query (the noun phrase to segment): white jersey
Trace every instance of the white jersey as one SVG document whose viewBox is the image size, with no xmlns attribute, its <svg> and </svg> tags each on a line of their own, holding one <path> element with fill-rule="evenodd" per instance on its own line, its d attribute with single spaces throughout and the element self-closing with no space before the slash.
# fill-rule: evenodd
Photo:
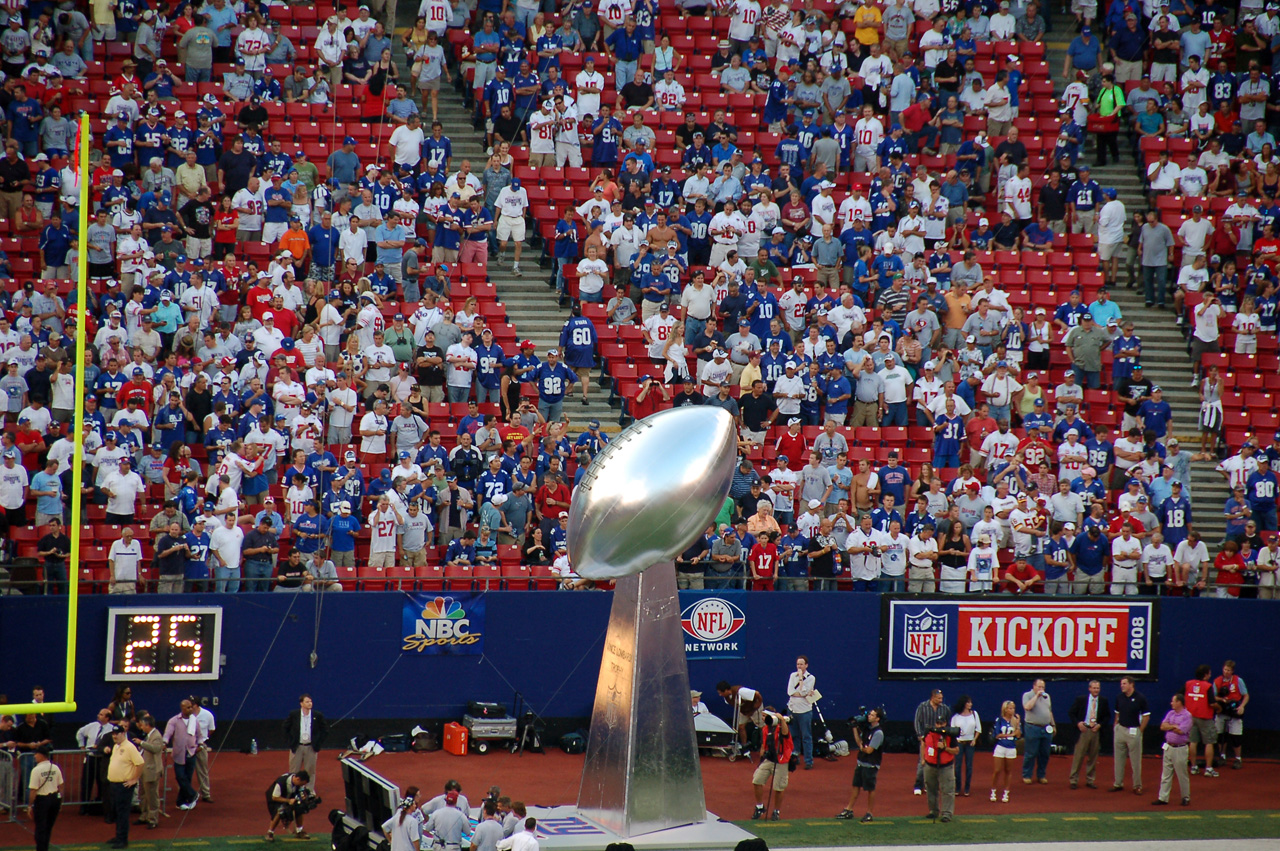
<svg viewBox="0 0 1280 851">
<path fill-rule="evenodd" d="M 598 71 L 591 72 L 584 70 L 576 74 L 575 81 L 577 89 L 577 108 L 582 116 L 592 115 L 598 118 L 600 111 L 600 92 L 604 91 L 605 77 Z M 583 88 L 589 86 L 599 90 L 595 92 L 584 92 Z"/>
<path fill-rule="evenodd" d="M 243 58 L 245 71 L 250 73 L 264 71 L 266 67 L 266 50 L 269 46 L 269 34 L 265 29 L 259 27 L 254 29 L 246 28 L 238 36 L 236 42 L 236 49 L 237 55 Z"/>
<path fill-rule="evenodd" d="M 396 549 L 396 534 L 398 525 L 395 511 L 389 507 L 386 511 L 375 510 L 368 516 L 368 524 L 370 531 L 370 553 L 394 553 Z"/>
<path fill-rule="evenodd" d="M 597 8 L 597 12 L 600 22 L 612 28 L 622 27 L 625 22 L 626 17 L 630 15 L 634 7 L 632 0 L 600 0 Z"/>
<path fill-rule="evenodd" d="M 714 215 L 710 225 L 710 231 L 714 234 L 713 238 L 715 242 L 724 245 L 737 246 L 740 238 L 746 231 L 746 221 L 739 212 L 727 213 L 723 211 Z"/>
<path fill-rule="evenodd" d="M 1014 177 L 1007 181 L 1005 187 L 1005 208 L 1015 220 L 1029 220 L 1032 216 L 1032 184 L 1030 178 L 1022 178 Z"/>
<path fill-rule="evenodd" d="M 1061 101 L 1061 112 L 1066 115 L 1082 127 L 1087 123 L 1089 102 L 1088 86 L 1082 82 L 1072 82 L 1065 87 Z"/>
<path fill-rule="evenodd" d="M 869 225 L 872 218 L 872 209 L 868 200 L 864 197 L 849 195 L 840 205 L 838 211 L 838 224 L 841 229 L 852 225 L 855 220 L 860 220 Z"/>
<path fill-rule="evenodd" d="M 417 15 L 426 19 L 426 28 L 437 33 L 438 36 L 443 36 L 452 18 L 452 8 L 448 0 L 422 0 Z"/>
<path fill-rule="evenodd" d="M 559 119 L 556 114 L 537 111 L 529 118 L 529 148 L 531 153 L 542 154 L 554 154 L 557 128 Z"/>
<path fill-rule="evenodd" d="M 246 187 L 238 191 L 233 198 L 232 204 L 234 208 L 241 211 L 238 228 L 242 230 L 255 231 L 262 229 L 263 215 L 265 208 L 264 194 L 261 186 L 256 193 L 252 192 Z"/>
<path fill-rule="evenodd" d="M 676 79 L 669 81 L 663 80 L 654 85 L 655 100 L 659 110 L 670 111 L 681 109 L 686 102 L 686 94 L 684 88 Z"/>
<path fill-rule="evenodd" d="M 731 40 L 742 42 L 748 41 L 754 34 L 761 15 L 761 7 L 756 0 L 737 0 L 729 10 L 731 15 L 728 35 Z"/>
<path fill-rule="evenodd" d="M 574 147 L 580 147 L 580 139 L 578 129 L 578 114 L 576 107 L 568 106 L 564 112 L 558 114 L 558 130 L 555 137 L 556 144 L 567 144 Z"/>
<path fill-rule="evenodd" d="M 855 125 L 855 137 L 856 153 L 861 156 L 874 156 L 879 145 L 884 140 L 884 126 L 877 117 L 858 119 Z"/>
</svg>

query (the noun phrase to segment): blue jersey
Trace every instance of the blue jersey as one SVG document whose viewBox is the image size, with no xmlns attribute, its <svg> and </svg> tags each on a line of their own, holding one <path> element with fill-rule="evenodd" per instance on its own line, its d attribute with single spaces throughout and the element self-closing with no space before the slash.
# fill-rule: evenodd
<svg viewBox="0 0 1280 851">
<path fill-rule="evenodd" d="M 615 118 L 611 117 L 607 119 L 601 118 L 594 123 L 592 128 L 593 140 L 593 149 L 592 156 L 593 162 L 600 164 L 615 164 L 618 159 L 619 144 L 623 131 L 622 124 Z"/>
<path fill-rule="evenodd" d="M 1172 549 L 1176 549 L 1177 545 L 1186 539 L 1189 525 L 1192 521 L 1192 511 L 1190 502 L 1186 497 L 1176 498 L 1170 497 L 1165 499 L 1159 509 L 1159 516 L 1165 541 Z"/>
<path fill-rule="evenodd" d="M 802 150 L 804 162 L 808 160 L 811 154 L 813 146 L 821 131 L 820 126 L 811 122 L 807 124 L 800 122 L 792 125 L 790 129 L 796 134 L 795 140 Z M 798 174 L 797 166 L 792 166 L 793 171 Z"/>
<path fill-rule="evenodd" d="M 1084 442 L 1087 450 L 1087 464 L 1095 469 L 1099 478 L 1103 476 L 1105 471 L 1114 464 L 1114 448 L 1110 441 L 1104 441 L 1092 438 Z"/>
<path fill-rule="evenodd" d="M 512 493 L 512 480 L 508 474 L 500 470 L 499 473 L 485 472 L 476 479 L 476 494 L 482 502 L 491 502 L 496 496 Z"/>
<path fill-rule="evenodd" d="M 491 114 L 497 116 L 504 105 L 513 104 L 514 100 L 514 87 L 508 80 L 490 80 L 484 87 L 484 98 L 489 107 Z"/>
<path fill-rule="evenodd" d="M 895 498 L 895 505 L 905 505 L 906 489 L 912 484 L 912 480 L 906 467 L 901 465 L 891 467 L 886 465 L 879 469 L 878 476 L 883 494 L 892 494 Z"/>
<path fill-rule="evenodd" d="M 1128 337 L 1122 336 L 1114 339 L 1112 344 L 1113 360 L 1113 377 L 1117 379 L 1131 377 L 1134 366 L 1138 364 L 1140 357 L 1141 341 L 1136 335 Z"/>
<path fill-rule="evenodd" d="M 847 169 L 850 165 L 852 153 L 855 146 L 855 132 L 852 125 L 846 124 L 843 128 L 836 125 L 830 127 L 832 135 L 840 147 L 840 164 L 842 169 Z"/>
<path fill-rule="evenodd" d="M 109 158 L 113 168 L 122 169 L 127 165 L 133 164 L 135 157 L 135 136 L 133 131 L 127 127 L 116 125 L 106 130 L 105 139 L 106 144 L 117 142 L 122 144 L 110 148 Z"/>
<path fill-rule="evenodd" d="M 776 145 L 775 154 L 782 164 L 788 165 L 793 173 L 802 173 L 802 166 L 808 160 L 808 155 L 804 148 L 797 139 L 785 138 Z"/>
<path fill-rule="evenodd" d="M 1148 429 L 1154 432 L 1157 439 L 1164 437 L 1168 430 L 1168 425 L 1172 417 L 1172 409 L 1168 402 L 1162 401 L 1148 400 L 1139 406 L 1138 415 L 1143 421 L 1144 430 Z"/>
<path fill-rule="evenodd" d="M 755 299 L 756 310 L 751 317 L 751 332 L 763 341 L 770 333 L 770 321 L 774 318 L 781 318 L 781 308 L 775 295 L 771 291 L 767 290 Z"/>
<path fill-rule="evenodd" d="M 1077 180 L 1073 182 L 1067 193 L 1067 202 L 1075 205 L 1076 210 L 1082 212 L 1091 212 L 1097 207 L 1101 196 L 1101 188 L 1097 181 L 1090 179 L 1087 183 Z"/>
<path fill-rule="evenodd" d="M 496 343 L 486 346 L 482 343 L 473 347 L 477 356 L 476 377 L 481 386 L 488 388 L 495 388 L 500 387 L 502 370 L 505 364 L 505 355 L 501 347 Z"/>
<path fill-rule="evenodd" d="M 893 509 L 887 510 L 882 507 L 877 507 L 870 512 L 873 528 L 884 533 L 889 533 L 890 522 L 897 521 L 901 528 L 902 522 L 902 518 L 897 509 Z"/>
<path fill-rule="evenodd" d="M 961 446 L 966 438 L 966 428 L 963 418 L 959 416 L 950 417 L 943 414 L 935 417 L 935 424 L 943 427 L 935 432 L 934 445 L 934 456 L 959 456 Z"/>
<path fill-rule="evenodd" d="M 1072 543 L 1071 550 L 1075 557 L 1077 569 L 1086 575 L 1093 576 L 1100 574 L 1104 568 L 1104 559 L 1110 555 L 1110 542 L 1106 534 L 1099 534 L 1095 540 L 1087 532 L 1082 530 Z"/>
<path fill-rule="evenodd" d="M 187 533 L 183 539 L 188 548 L 185 565 L 185 578 L 190 579 L 203 579 L 209 577 L 208 560 L 210 537 L 208 533 L 197 534 L 193 531 Z"/>
<path fill-rule="evenodd" d="M 149 164 L 152 157 L 164 157 L 165 142 L 162 137 L 168 133 L 167 128 L 159 122 L 153 126 L 146 122 L 138 125 L 135 131 L 138 158 L 140 164 Z"/>
<path fill-rule="evenodd" d="M 569 319 L 562 328 L 559 341 L 565 365 L 574 368 L 589 368 L 595 365 L 595 352 L 597 340 L 597 333 L 593 323 L 585 317 L 577 316 Z"/>
<path fill-rule="evenodd" d="M 578 256 L 578 230 L 574 222 L 561 219 L 556 223 L 555 234 L 554 257 L 563 260 L 576 260 Z"/>
<path fill-rule="evenodd" d="M 1051 559 L 1056 562 L 1069 563 L 1069 557 L 1070 549 L 1065 538 L 1054 539 L 1050 538 L 1044 543 L 1044 558 Z M 1046 560 L 1045 569 L 1045 580 L 1060 579 L 1066 575 L 1069 567 L 1050 564 Z"/>
<path fill-rule="evenodd" d="M 562 363 L 558 363 L 553 366 L 549 363 L 543 363 L 533 372 L 538 389 L 540 401 L 553 404 L 562 401 L 575 380 L 573 372 Z"/>
<path fill-rule="evenodd" d="M 318 514 L 314 517 L 303 513 L 291 523 L 295 533 L 300 532 L 317 535 L 323 534 L 325 523 L 325 518 Z M 294 548 L 304 553 L 316 553 L 320 548 L 323 541 L 319 538 L 305 537 L 295 534 L 294 539 Z"/>
<path fill-rule="evenodd" d="M 1274 511 L 1276 506 L 1277 484 L 1277 478 L 1275 474 L 1269 471 L 1265 473 L 1257 472 L 1250 474 L 1245 483 L 1246 497 L 1254 511 Z"/>
</svg>

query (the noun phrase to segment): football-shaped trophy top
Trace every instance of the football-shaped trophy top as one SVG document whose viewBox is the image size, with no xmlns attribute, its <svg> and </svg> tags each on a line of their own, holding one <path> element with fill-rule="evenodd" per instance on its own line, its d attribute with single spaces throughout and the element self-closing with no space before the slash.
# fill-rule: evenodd
<svg viewBox="0 0 1280 851">
<path fill-rule="evenodd" d="M 567 533 L 568 552 L 575 572 L 589 579 L 610 580 L 636 574 L 657 563 L 670 561 L 691 545 L 719 513 L 732 481 L 738 450 L 735 419 L 725 410 L 711 406 L 689 406 L 660 412 L 637 421 L 620 433 L 594 460 L 573 493 Z"/>
</svg>

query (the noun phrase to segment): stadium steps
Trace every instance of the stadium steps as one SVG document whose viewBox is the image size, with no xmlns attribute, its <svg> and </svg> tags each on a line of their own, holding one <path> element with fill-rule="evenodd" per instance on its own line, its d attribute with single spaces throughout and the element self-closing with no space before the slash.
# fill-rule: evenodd
<svg viewBox="0 0 1280 851">
<path fill-rule="evenodd" d="M 538 266 L 542 248 L 534 249 L 525 243 L 522 260 L 522 277 L 515 277 L 511 271 L 510 249 L 501 266 L 491 258 L 488 278 L 495 285 L 499 300 L 505 305 L 509 322 L 515 324 L 520 338 L 532 340 L 536 344 L 539 358 L 545 358 L 545 350 L 559 345 L 560 331 L 570 314 L 568 309 L 559 307 L 554 291 L 547 285 L 551 278 L 550 269 Z M 482 174 L 488 157 L 483 134 L 472 126 L 470 109 L 465 108 L 461 92 L 443 83 L 439 95 L 439 119 L 453 146 L 455 170 L 464 158 L 471 161 L 473 173 Z M 575 436 L 585 429 L 589 419 L 599 419 L 605 432 L 617 432 L 620 408 L 608 405 L 609 387 L 601 385 L 602 375 L 597 369 L 593 374 L 589 405 L 583 407 L 578 394 L 566 400 L 565 411 L 571 420 L 570 433 Z M 403 4 L 398 8 L 398 28 L 412 27 L 416 8 Z M 408 78 L 408 65 L 401 42 L 396 37 L 394 50 L 404 80 Z"/>
<path fill-rule="evenodd" d="M 1135 289 L 1126 288 L 1130 281 L 1126 265 L 1122 260 L 1112 294 L 1126 319 L 1132 320 L 1144 346 L 1143 357 L 1144 371 L 1153 383 L 1159 385 L 1174 412 L 1173 433 L 1180 441 L 1183 451 L 1195 454 L 1199 447 L 1199 398 L 1197 390 L 1190 385 L 1191 367 L 1184 338 L 1176 325 L 1171 311 L 1145 307 L 1140 280 L 1132 281 Z M 1225 527 L 1221 507 L 1229 495 L 1223 478 L 1213 470 L 1217 462 L 1192 462 L 1190 486 L 1194 523 L 1210 548 L 1223 537 Z M 1121 161 L 1093 170 L 1093 176 L 1103 187 L 1114 187 L 1128 214 L 1148 208 L 1141 174 L 1121 139 Z M 1048 33 L 1046 41 L 1046 59 L 1055 73 L 1055 81 L 1059 94 L 1066 83 L 1059 75 L 1070 39 L 1075 35 L 1073 26 L 1070 33 Z M 1090 145 L 1080 159 L 1093 163 L 1097 154 Z M 1269 443 L 1270 434 L 1262 437 Z"/>
</svg>

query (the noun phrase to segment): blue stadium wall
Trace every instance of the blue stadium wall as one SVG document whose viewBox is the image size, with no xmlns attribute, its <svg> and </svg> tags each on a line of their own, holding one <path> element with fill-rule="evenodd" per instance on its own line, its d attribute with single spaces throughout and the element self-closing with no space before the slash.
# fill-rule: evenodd
<svg viewBox="0 0 1280 851">
<path fill-rule="evenodd" d="M 511 703 L 517 690 L 540 715 L 574 725 L 589 717 L 611 596 L 602 593 L 508 592 L 487 594 L 482 655 L 441 656 L 402 652 L 404 593 L 364 592 L 320 595 L 252 594 L 81 598 L 77 676 L 78 717 L 86 721 L 111 698 L 116 684 L 104 680 L 107 608 L 120 605 L 217 605 L 223 607 L 222 652 L 226 661 L 218 681 L 133 683 L 137 706 L 168 715 L 186 694 L 216 697 L 220 730 L 236 748 L 259 736 L 262 746 L 279 746 L 279 720 L 295 707 L 298 694 L 308 691 L 335 726 L 335 740 L 408 728 L 402 721 L 460 718 L 469 699 Z M 1020 696 L 1028 680 L 879 680 L 881 601 L 877 596 L 846 593 L 748 594 L 747 621 L 739 633 L 743 658 L 690 661 L 690 677 L 715 713 L 727 710 L 713 690 L 721 678 L 761 689 L 769 702 L 783 705 L 785 684 L 797 653 L 809 655 L 829 720 L 844 720 L 861 704 L 884 704 L 892 720 L 905 721 L 934 685 L 942 685 L 949 700 L 967 692 L 984 718 L 990 718 L 1003 700 Z M 1275 626 L 1280 607 L 1269 601 L 1167 599 L 1161 602 L 1156 677 L 1140 685 L 1157 711 L 1199 664 L 1234 659 L 1252 694 L 1245 723 L 1267 750 L 1280 750 L 1280 630 Z M 61 699 L 65 646 L 66 598 L 0 598 L 0 689 L 11 700 L 25 699 L 32 684 L 45 685 L 49 699 Z M 1052 678 L 1049 687 L 1060 720 L 1083 687 L 1083 677 Z M 74 726 L 59 722 L 60 740 Z"/>
</svg>

